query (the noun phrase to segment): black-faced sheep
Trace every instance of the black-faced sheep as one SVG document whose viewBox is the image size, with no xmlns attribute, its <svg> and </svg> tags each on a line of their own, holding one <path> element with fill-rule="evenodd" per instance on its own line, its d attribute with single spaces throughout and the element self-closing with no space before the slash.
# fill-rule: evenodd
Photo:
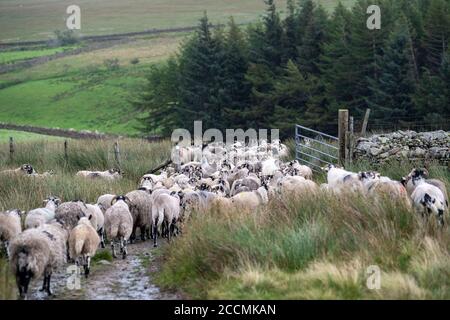
<svg viewBox="0 0 450 320">
<path fill-rule="evenodd" d="M 113 198 L 110 208 L 105 211 L 105 230 L 108 238 L 111 242 L 112 255 L 115 259 L 117 256 L 115 250 L 115 241 L 119 241 L 120 251 L 125 259 L 127 255 L 127 242 L 131 235 L 133 228 L 133 219 L 129 208 L 133 206 L 130 199 L 122 195 L 120 195 Z"/>
<path fill-rule="evenodd" d="M 10 245 L 10 250 L 11 254 L 10 265 L 15 275 L 19 293 L 22 298 L 26 298 L 30 281 L 44 276 L 43 286 L 41 291 L 46 291 L 48 295 L 52 295 L 50 283 L 52 272 L 66 263 L 67 252 L 67 248 L 66 244 L 68 236 L 67 231 L 58 223 L 44 224 L 38 228 L 35 228 L 26 230 L 13 239 Z"/>
<path fill-rule="evenodd" d="M 82 265 L 84 269 L 85 276 L 88 277 L 90 270 L 90 263 L 91 259 L 95 254 L 100 242 L 100 238 L 97 233 L 97 230 L 94 229 L 90 221 L 94 215 L 90 215 L 89 217 L 80 217 L 80 219 L 77 226 L 70 231 L 69 238 L 69 254 L 71 258 L 76 261 L 77 265 Z"/>
</svg>

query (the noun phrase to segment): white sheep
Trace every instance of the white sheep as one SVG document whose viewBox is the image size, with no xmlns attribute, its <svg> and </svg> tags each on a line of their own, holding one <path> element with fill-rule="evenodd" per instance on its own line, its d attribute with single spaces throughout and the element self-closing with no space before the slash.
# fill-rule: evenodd
<svg viewBox="0 0 450 320">
<path fill-rule="evenodd" d="M 106 194 L 99 196 L 96 203 L 100 206 L 103 211 L 104 212 L 111 207 L 111 202 L 116 195 L 110 194 Z"/>
<path fill-rule="evenodd" d="M 95 179 L 114 180 L 121 179 L 122 177 L 122 173 L 120 169 L 108 169 L 110 170 L 102 171 L 87 171 L 89 170 L 77 171 L 76 176 Z"/>
<path fill-rule="evenodd" d="M 135 190 L 126 194 L 126 198 L 127 196 L 133 204 L 133 205 L 130 211 L 133 218 L 133 229 L 132 234 L 130 240 L 134 240 L 136 236 L 136 229 L 139 228 L 140 230 L 140 236 L 142 241 L 145 241 L 147 231 L 150 227 L 149 219 L 149 215 L 151 211 L 152 202 L 152 198 L 150 194 L 146 191 L 140 190 Z"/>
<path fill-rule="evenodd" d="M 101 248 L 105 248 L 104 226 L 104 214 L 102 209 L 103 209 L 101 204 L 86 204 L 87 209 L 89 213 L 92 217 L 90 220 L 90 222 L 93 227 L 97 232 L 100 238 Z"/>
<path fill-rule="evenodd" d="M 268 204 L 268 195 L 267 191 L 264 186 L 257 189 L 257 190 L 249 192 L 242 192 L 232 197 L 231 200 L 234 207 L 246 210 L 253 211 L 257 209 L 261 205 Z"/>
<path fill-rule="evenodd" d="M 334 192 L 339 193 L 345 191 L 357 192 L 362 193 L 364 192 L 364 187 L 360 177 L 357 173 L 352 172 L 336 167 L 330 164 L 327 168 L 327 182 L 329 187 L 332 188 Z"/>
<path fill-rule="evenodd" d="M 278 185 L 279 191 L 284 195 L 290 195 L 301 196 L 315 194 L 318 192 L 319 188 L 317 184 L 311 180 L 308 180 L 301 176 L 287 176 L 279 180 Z"/>
<path fill-rule="evenodd" d="M 8 258 L 10 255 L 9 244 L 16 236 L 22 232 L 21 222 L 21 218 L 22 212 L 19 210 L 15 209 L 4 212 L 0 212 L 0 241 L 4 244 L 7 256 Z"/>
<path fill-rule="evenodd" d="M 444 226 L 444 220 L 445 213 L 448 209 L 445 202 L 445 197 L 441 190 L 437 187 L 426 182 L 423 177 L 419 177 L 415 179 L 414 183 L 416 186 L 412 194 L 411 193 L 411 198 L 416 209 L 420 213 L 425 217 L 432 213 L 435 214 L 438 219 L 440 225 Z"/>
<path fill-rule="evenodd" d="M 28 175 L 35 174 L 36 172 L 33 167 L 29 164 L 24 164 L 20 167 L 15 169 L 9 169 L 1 171 L 0 174 L 16 175 L 17 174 Z"/>
<path fill-rule="evenodd" d="M 127 255 L 127 242 L 131 235 L 133 228 L 133 219 L 129 208 L 133 205 L 130 200 L 130 199 L 120 194 L 112 199 L 110 208 L 105 211 L 105 229 L 107 236 L 111 243 L 112 254 L 114 258 L 118 258 L 115 251 L 115 241 L 119 240 L 120 251 L 125 259 Z"/>
<path fill-rule="evenodd" d="M 55 219 L 55 212 L 57 207 L 61 204 L 61 200 L 56 197 L 51 196 L 44 200 L 45 207 L 31 210 L 28 212 L 25 218 L 25 229 L 36 228 Z"/>
<path fill-rule="evenodd" d="M 162 193 L 155 197 L 152 206 L 152 212 L 151 216 L 152 222 L 152 230 L 154 242 L 154 246 L 157 247 L 157 233 L 161 225 L 161 217 L 164 221 L 163 226 L 166 232 L 162 231 L 164 237 L 164 233 L 165 233 L 170 243 L 171 235 L 175 234 L 176 231 L 178 231 L 178 227 L 177 223 L 180 217 L 180 199 L 176 196 Z"/>
<path fill-rule="evenodd" d="M 11 270 L 15 273 L 16 281 L 20 296 L 26 298 L 30 281 L 44 276 L 43 286 L 41 291 L 46 291 L 48 295 L 52 295 L 50 283 L 53 271 L 66 263 L 67 253 L 67 248 L 66 244 L 68 236 L 67 231 L 58 223 L 45 224 L 40 227 L 26 230 L 13 239 L 10 245 L 11 258 L 10 263 Z"/>
<path fill-rule="evenodd" d="M 71 258 L 76 261 L 77 265 L 83 265 L 85 275 L 87 279 L 90 272 L 90 263 L 91 259 L 95 254 L 100 242 L 100 238 L 97 232 L 92 225 L 90 220 L 91 220 L 93 216 L 92 214 L 88 217 L 81 217 L 76 227 L 71 230 L 69 236 L 69 254 Z"/>
</svg>

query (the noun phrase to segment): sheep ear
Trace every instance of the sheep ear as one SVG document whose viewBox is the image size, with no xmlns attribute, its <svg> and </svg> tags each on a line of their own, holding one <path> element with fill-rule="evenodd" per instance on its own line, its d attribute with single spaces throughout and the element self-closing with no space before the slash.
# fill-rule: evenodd
<svg viewBox="0 0 450 320">
<path fill-rule="evenodd" d="M 88 219 L 91 220 L 92 218 L 92 213 L 91 216 L 90 214 Z"/>
</svg>

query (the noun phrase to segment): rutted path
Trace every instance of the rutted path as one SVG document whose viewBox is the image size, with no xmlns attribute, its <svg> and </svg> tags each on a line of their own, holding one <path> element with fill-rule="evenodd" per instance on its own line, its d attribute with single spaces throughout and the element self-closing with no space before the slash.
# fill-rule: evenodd
<svg viewBox="0 0 450 320">
<path fill-rule="evenodd" d="M 105 261 L 101 261 L 92 265 L 91 272 L 87 280 L 81 275 L 81 288 L 78 290 L 69 290 L 67 287 L 67 279 L 71 276 L 63 270 L 53 275 L 52 280 L 52 288 L 54 296 L 47 298 L 46 294 L 39 291 L 42 279 L 38 279 L 30 288 L 28 298 L 40 300 L 44 299 L 67 300 L 164 300 L 181 299 L 181 295 L 174 293 L 161 291 L 152 281 L 150 269 L 158 271 L 159 267 L 155 262 L 155 257 L 151 241 L 139 242 L 128 245 L 128 256 L 126 260 L 119 258 L 114 260 L 110 263 Z M 107 248 L 101 250 L 111 250 L 108 246 Z"/>
</svg>

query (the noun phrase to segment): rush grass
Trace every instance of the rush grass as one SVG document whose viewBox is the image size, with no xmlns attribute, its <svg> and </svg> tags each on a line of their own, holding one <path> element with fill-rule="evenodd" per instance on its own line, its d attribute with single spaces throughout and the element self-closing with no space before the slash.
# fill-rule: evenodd
<svg viewBox="0 0 450 320">
<path fill-rule="evenodd" d="M 183 236 L 177 239 L 173 245 L 164 249 L 165 261 L 162 272 L 157 278 L 158 284 L 171 288 L 182 288 L 191 298 L 225 299 L 450 299 L 450 236 L 448 227 L 440 229 L 433 218 L 427 224 L 414 213 L 392 199 L 377 201 L 354 195 L 339 197 L 325 194 L 299 198 L 287 198 L 271 201 L 268 207 L 253 213 L 211 211 L 194 215 L 186 226 Z M 381 289 L 371 291 L 366 284 L 368 277 L 367 268 L 374 265 L 381 269 Z M 395 173 L 395 177 L 407 173 L 413 164 L 390 165 L 378 169 L 385 173 Z M 447 168 L 432 166 L 430 170 L 433 177 L 442 179 L 449 187 L 450 175 Z"/>
</svg>

